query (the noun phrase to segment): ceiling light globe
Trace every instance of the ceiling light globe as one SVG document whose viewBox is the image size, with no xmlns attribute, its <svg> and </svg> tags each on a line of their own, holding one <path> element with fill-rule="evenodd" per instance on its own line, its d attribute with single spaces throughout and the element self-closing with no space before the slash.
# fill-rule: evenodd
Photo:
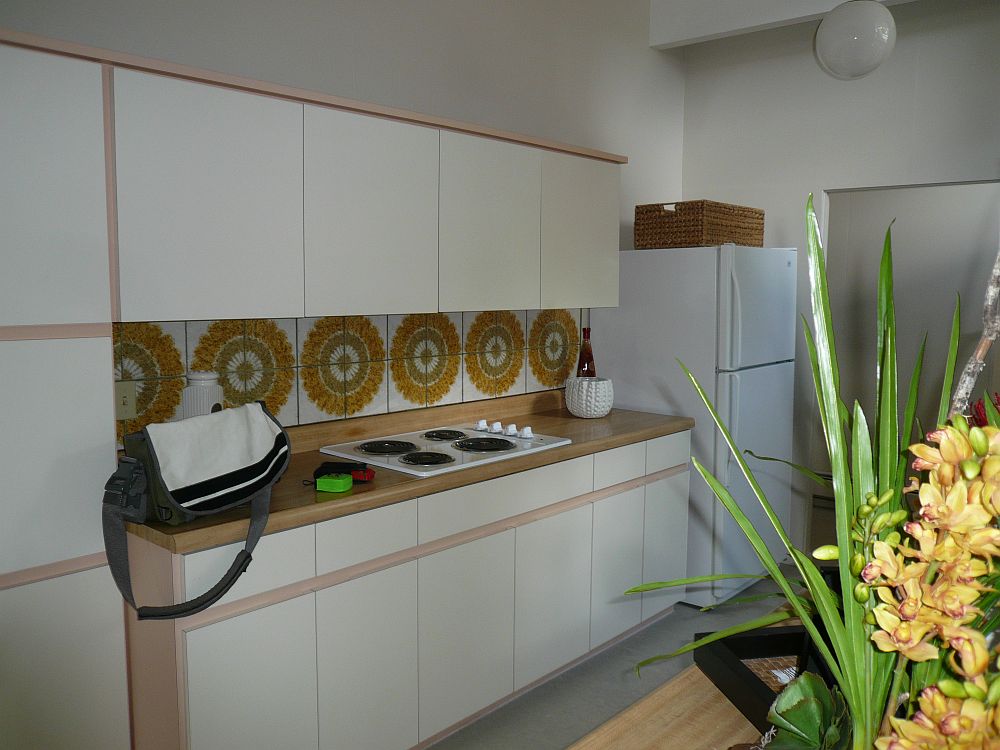
<svg viewBox="0 0 1000 750">
<path fill-rule="evenodd" d="M 822 20 L 815 35 L 814 46 L 815 55 L 820 66 L 826 73 L 840 80 L 851 80 L 863 77 L 872 72 L 888 58 L 895 45 L 896 31 L 894 20 L 888 9 L 875 0 L 848 0 L 835 8 Z"/>
</svg>

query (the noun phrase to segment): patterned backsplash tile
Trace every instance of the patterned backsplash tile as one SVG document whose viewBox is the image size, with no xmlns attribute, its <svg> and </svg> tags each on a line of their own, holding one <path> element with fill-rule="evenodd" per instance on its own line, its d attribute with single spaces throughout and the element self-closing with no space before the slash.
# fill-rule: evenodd
<svg viewBox="0 0 1000 750">
<path fill-rule="evenodd" d="M 180 419 L 184 375 L 194 370 L 216 371 L 228 406 L 263 400 L 283 425 L 288 426 L 492 398 L 561 387 L 575 365 L 579 344 L 580 310 L 549 310 L 541 311 L 503 311 L 284 319 L 127 323 L 114 324 L 115 380 L 137 382 L 137 419 L 118 422 L 119 437 L 153 422 Z"/>
</svg>

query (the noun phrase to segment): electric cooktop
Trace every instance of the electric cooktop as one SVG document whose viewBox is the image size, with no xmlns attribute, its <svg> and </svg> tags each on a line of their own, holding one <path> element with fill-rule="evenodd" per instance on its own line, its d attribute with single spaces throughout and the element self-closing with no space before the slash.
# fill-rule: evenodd
<svg viewBox="0 0 1000 750">
<path fill-rule="evenodd" d="M 325 446 L 319 450 L 323 453 L 364 462 L 376 467 L 386 468 L 420 477 L 428 477 L 477 465 L 499 461 L 572 443 L 569 438 L 535 434 L 529 426 L 518 428 L 516 424 L 489 423 L 480 419 L 476 424 L 455 425 Z"/>
</svg>

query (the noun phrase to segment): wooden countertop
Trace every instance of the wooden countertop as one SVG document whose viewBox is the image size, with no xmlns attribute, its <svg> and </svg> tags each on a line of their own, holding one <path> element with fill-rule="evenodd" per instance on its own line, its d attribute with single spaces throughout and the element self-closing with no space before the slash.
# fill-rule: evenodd
<svg viewBox="0 0 1000 750">
<path fill-rule="evenodd" d="M 694 664 L 681 673 L 571 746 L 569 750 L 653 750 L 657 748 L 682 747 L 686 750 L 719 750 L 740 743 L 756 743 L 761 735 L 748 720 L 742 715 Z"/>
<path fill-rule="evenodd" d="M 455 405 L 289 429 L 294 451 L 288 469 L 273 489 L 270 514 L 265 534 L 315 523 L 617 447 L 693 428 L 695 422 L 690 418 L 614 409 L 603 419 L 581 419 L 573 416 L 563 407 L 561 390 L 532 394 L 485 402 Z M 473 415 L 531 426 L 538 433 L 571 438 L 571 444 L 520 457 L 426 478 L 421 478 L 377 467 L 374 482 L 356 485 L 345 494 L 320 493 L 303 483 L 323 461 L 333 459 L 317 451 L 320 445 L 422 429 L 474 419 Z M 249 510 L 245 507 L 178 526 L 161 524 L 127 525 L 130 532 L 174 553 L 189 553 L 244 540 L 247 533 Z"/>
</svg>

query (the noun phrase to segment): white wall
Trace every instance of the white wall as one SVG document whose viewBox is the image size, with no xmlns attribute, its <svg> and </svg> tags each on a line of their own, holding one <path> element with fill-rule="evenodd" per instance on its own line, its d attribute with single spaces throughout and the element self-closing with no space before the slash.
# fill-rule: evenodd
<svg viewBox="0 0 1000 750">
<path fill-rule="evenodd" d="M 924 333 L 928 336 L 917 416 L 928 429 L 936 420 L 956 292 L 961 295 L 963 314 L 958 367 L 962 367 L 978 341 L 981 332 L 984 295 L 1000 242 L 1000 182 L 838 192 L 830 195 L 828 236 L 832 266 L 829 270 L 831 298 L 838 342 L 846 342 L 837 350 L 841 366 L 843 392 L 859 400 L 873 422 L 876 300 L 875 293 L 883 239 L 889 221 L 896 219 L 892 231 L 897 320 L 901 330 L 896 340 L 901 389 L 905 389 Z M 978 383 L 976 399 L 986 387 L 997 392 L 998 352 L 994 350 Z"/>
<path fill-rule="evenodd" d="M 706 197 L 760 207 L 766 210 L 765 244 L 805 247 L 804 208 L 807 193 L 816 192 L 821 213 L 825 212 L 822 190 L 1000 178 L 1000 45 L 1000 4 L 992 0 L 924 0 L 891 8 L 897 23 L 897 43 L 892 57 L 868 78 L 845 83 L 822 74 L 812 55 L 813 22 L 704 44 L 685 49 L 686 73 L 683 194 L 686 199 Z M 808 447 L 814 437 L 813 400 L 807 368 L 799 366 L 796 389 L 796 458 L 806 461 L 817 454 Z M 806 263 L 800 263 L 799 309 L 808 309 Z M 801 539 L 803 514 L 793 520 L 793 530 Z M 831 270 L 837 266 L 836 248 L 830 251 Z M 945 291 L 953 285 L 941 279 Z"/>
<path fill-rule="evenodd" d="M 631 159 L 623 170 L 621 210 L 623 247 L 630 247 L 634 204 L 676 199 L 680 192 L 683 98 L 683 75 L 679 54 L 648 49 L 649 0 L 548 0 L 544 2 L 469 2 L 465 0 L 369 0 L 277 2 L 270 0 L 72 0 L 8 0 L 0 4 L 0 25 L 19 30 L 417 111 L 623 154 Z"/>
</svg>

